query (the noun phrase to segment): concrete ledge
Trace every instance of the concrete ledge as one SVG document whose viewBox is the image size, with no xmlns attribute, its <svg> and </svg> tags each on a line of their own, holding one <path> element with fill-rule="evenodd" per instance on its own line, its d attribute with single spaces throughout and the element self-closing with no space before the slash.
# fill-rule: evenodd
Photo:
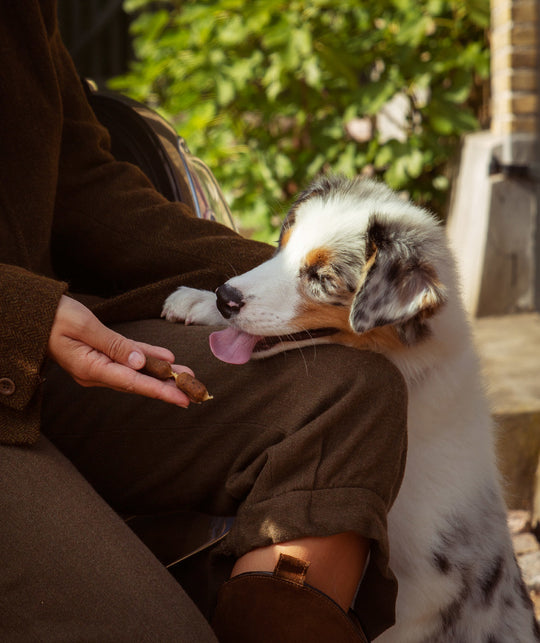
<svg viewBox="0 0 540 643">
<path fill-rule="evenodd" d="M 535 182 L 512 178 L 502 173 L 490 174 L 495 160 L 501 165 L 527 166 L 535 160 L 538 142 L 534 135 L 495 135 L 488 131 L 475 133 L 465 137 L 461 154 L 460 167 L 453 191 L 451 205 L 446 228 L 449 241 L 454 250 L 462 280 L 464 305 L 472 317 L 502 315 L 536 310 L 536 305 L 540 298 L 540 273 L 538 251 L 540 240 L 538 221 L 539 186 Z"/>
</svg>

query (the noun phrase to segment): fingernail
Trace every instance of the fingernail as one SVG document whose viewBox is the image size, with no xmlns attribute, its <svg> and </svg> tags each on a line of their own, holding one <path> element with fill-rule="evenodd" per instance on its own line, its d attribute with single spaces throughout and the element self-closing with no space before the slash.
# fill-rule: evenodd
<svg viewBox="0 0 540 643">
<path fill-rule="evenodd" d="M 128 360 L 128 364 L 131 368 L 136 369 L 142 368 L 146 362 L 145 357 L 140 353 L 135 351 L 129 354 Z"/>
</svg>

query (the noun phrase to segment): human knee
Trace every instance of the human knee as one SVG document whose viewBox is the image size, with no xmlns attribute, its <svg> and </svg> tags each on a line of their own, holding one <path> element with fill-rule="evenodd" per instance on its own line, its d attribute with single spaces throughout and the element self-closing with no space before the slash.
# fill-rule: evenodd
<svg viewBox="0 0 540 643">
<path fill-rule="evenodd" d="M 370 352 L 329 346 L 326 351 L 319 351 L 320 367 L 317 394 L 326 402 L 317 409 L 318 415 L 312 421 L 312 448 L 319 451 L 317 458 L 317 470 L 314 477 L 320 481 L 324 480 L 329 487 L 344 487 L 372 489 L 388 507 L 394 500 L 402 480 L 406 461 L 407 441 L 407 391 L 405 382 L 398 369 L 382 355 Z"/>
<path fill-rule="evenodd" d="M 382 355 L 374 352 L 356 350 L 343 346 L 326 345 L 314 347 L 316 353 L 312 360 L 305 356 L 303 366 L 297 358 L 294 373 L 290 372 L 288 377 L 296 378 L 295 394 L 297 407 L 310 406 L 313 414 L 323 416 L 333 433 L 357 431 L 370 425 L 384 427 L 384 431 L 378 431 L 381 440 L 385 440 L 392 444 L 398 444 L 406 440 L 407 388 L 403 377 L 395 365 Z"/>
</svg>

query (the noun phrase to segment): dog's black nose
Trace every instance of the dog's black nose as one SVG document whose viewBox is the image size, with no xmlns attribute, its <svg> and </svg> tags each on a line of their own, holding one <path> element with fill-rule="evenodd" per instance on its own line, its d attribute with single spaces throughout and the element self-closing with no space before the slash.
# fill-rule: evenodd
<svg viewBox="0 0 540 643">
<path fill-rule="evenodd" d="M 241 292 L 235 288 L 227 284 L 224 284 L 216 289 L 217 303 L 217 307 L 221 314 L 227 319 L 237 314 L 244 304 Z"/>
</svg>

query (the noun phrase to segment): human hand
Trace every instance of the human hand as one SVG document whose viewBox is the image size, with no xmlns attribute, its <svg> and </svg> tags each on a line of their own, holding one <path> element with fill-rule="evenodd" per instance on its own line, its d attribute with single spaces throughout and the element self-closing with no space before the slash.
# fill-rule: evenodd
<svg viewBox="0 0 540 643">
<path fill-rule="evenodd" d="M 107 387 L 115 390 L 134 393 L 162 400 L 186 408 L 189 404 L 189 398 L 175 386 L 174 381 L 161 381 L 137 371 L 145 365 L 145 354 L 173 363 L 175 357 L 170 351 L 164 348 L 130 340 L 104 326 L 91 311 L 79 302 L 65 295 L 60 299 L 49 338 L 48 351 L 49 356 L 71 375 L 76 382 L 85 387 Z M 174 370 L 192 373 L 189 368 L 175 365 Z"/>
</svg>

